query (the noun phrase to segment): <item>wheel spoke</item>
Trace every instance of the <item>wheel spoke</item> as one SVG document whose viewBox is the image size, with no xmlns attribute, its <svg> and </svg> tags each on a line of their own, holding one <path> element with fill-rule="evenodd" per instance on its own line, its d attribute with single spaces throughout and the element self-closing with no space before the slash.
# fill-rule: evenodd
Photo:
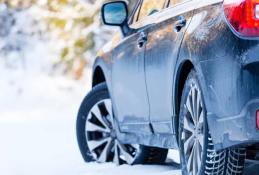
<svg viewBox="0 0 259 175">
<path fill-rule="evenodd" d="M 104 103 L 106 109 L 110 116 L 111 115 L 112 116 L 113 115 L 112 108 L 111 100 L 105 100 Z"/>
<path fill-rule="evenodd" d="M 187 109 L 189 112 L 191 116 L 191 118 L 194 124 L 195 124 L 195 122 L 193 110 L 191 106 L 192 106 L 190 100 L 190 96 L 188 96 L 186 104 Z"/>
<path fill-rule="evenodd" d="M 196 91 L 194 87 L 191 89 L 192 106 L 193 112 L 194 123 L 196 126 L 197 122 L 197 110 L 196 105 L 197 107 L 196 102 L 197 102 L 196 99 L 197 101 L 196 96 Z"/>
<path fill-rule="evenodd" d="M 197 116 L 199 121 L 200 114 L 201 110 L 200 112 L 201 108 L 201 93 L 198 89 L 197 92 L 197 98 L 196 102 Z"/>
<path fill-rule="evenodd" d="M 192 161 L 193 165 L 192 163 L 193 171 L 193 175 L 197 175 L 197 155 L 196 148 L 197 150 L 196 140 L 193 146 L 193 160 Z"/>
<path fill-rule="evenodd" d="M 133 156 L 129 153 L 127 152 L 127 148 L 122 144 L 118 141 L 118 146 L 120 150 L 120 153 L 124 156 L 125 160 L 128 164 L 132 164 L 133 160 L 134 160 Z"/>
<path fill-rule="evenodd" d="M 86 131 L 89 132 L 96 132 L 97 131 L 109 133 L 110 131 L 110 129 L 105 127 L 104 129 L 103 127 L 96 124 L 88 120 L 86 126 Z"/>
<path fill-rule="evenodd" d="M 110 139 L 108 136 L 107 138 L 103 138 L 99 140 L 92 140 L 87 142 L 88 146 L 90 150 L 91 151 L 92 151 L 97 148 L 99 147 L 110 140 Z"/>
<path fill-rule="evenodd" d="M 109 138 L 108 137 L 107 142 L 99 157 L 98 158 L 98 162 L 106 162 L 107 160 L 108 155 L 110 154 L 112 140 L 113 139 Z"/>
<path fill-rule="evenodd" d="M 202 155 L 201 151 L 202 151 L 200 146 L 199 143 L 196 143 L 196 157 L 197 167 L 200 167 L 201 165 L 201 153 Z"/>
<path fill-rule="evenodd" d="M 187 154 L 191 151 L 193 150 L 194 137 L 192 134 L 186 141 L 185 139 L 184 146 L 184 150 L 185 154 Z"/>
<path fill-rule="evenodd" d="M 111 122 L 112 127 L 114 127 L 115 126 L 114 121 L 112 107 L 111 100 L 105 100 L 104 103 L 104 105 L 108 113 L 107 119 Z"/>
<path fill-rule="evenodd" d="M 199 120 L 198 124 L 199 122 L 199 127 L 202 127 L 203 126 L 204 118 L 204 111 L 202 109 L 199 115 Z"/>
<path fill-rule="evenodd" d="M 201 147 L 203 148 L 204 144 L 204 135 L 200 134 L 198 137 L 198 141 Z"/>
<path fill-rule="evenodd" d="M 192 133 L 194 133 L 194 125 L 189 121 L 188 120 L 186 116 L 184 119 L 184 129 Z"/>
<path fill-rule="evenodd" d="M 118 151 L 118 148 L 119 150 L 117 140 L 115 140 L 114 148 L 115 150 L 114 151 L 114 155 L 113 162 L 117 164 L 118 166 L 120 163 L 120 159 Z"/>
<path fill-rule="evenodd" d="M 187 165 L 188 171 L 191 172 L 193 171 L 193 158 L 194 154 L 193 156 L 194 152 L 193 149 L 192 149 L 190 154 L 188 158 Z"/>
<path fill-rule="evenodd" d="M 92 109 L 91 111 L 98 120 L 100 123 L 101 121 L 101 123 L 105 128 L 109 129 L 109 127 L 104 120 L 99 108 L 98 105 L 95 105 Z"/>
<path fill-rule="evenodd" d="M 135 144 L 133 144 L 129 145 L 137 151 L 139 149 L 139 145 Z"/>
</svg>

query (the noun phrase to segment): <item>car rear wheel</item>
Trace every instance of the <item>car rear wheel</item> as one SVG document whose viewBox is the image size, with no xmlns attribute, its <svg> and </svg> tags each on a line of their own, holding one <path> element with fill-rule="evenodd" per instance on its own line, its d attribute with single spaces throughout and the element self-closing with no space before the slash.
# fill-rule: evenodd
<svg viewBox="0 0 259 175">
<path fill-rule="evenodd" d="M 100 163 L 109 162 L 113 162 L 117 164 L 121 164 L 125 163 L 130 164 L 157 163 L 165 161 L 167 154 L 167 150 L 165 149 L 149 147 L 136 144 L 124 144 L 119 140 L 117 138 L 116 127 L 116 123 L 114 119 L 113 113 L 112 104 L 106 84 L 102 83 L 93 88 L 93 90 L 87 95 L 83 101 L 79 110 L 77 121 L 77 137 L 80 150 L 83 157 L 86 162 L 95 161 Z"/>
<path fill-rule="evenodd" d="M 202 90 L 199 84 L 195 71 L 191 71 L 187 79 L 183 90 L 180 107 L 179 126 L 179 142 L 182 171 L 183 175 L 201 175 L 205 174 L 214 175 L 223 175 L 228 174 L 241 175 L 243 171 L 244 166 L 245 154 L 245 149 L 240 148 L 217 151 L 214 148 L 213 142 L 209 132 L 207 124 L 206 111 L 206 105 L 204 102 L 203 97 Z"/>
</svg>

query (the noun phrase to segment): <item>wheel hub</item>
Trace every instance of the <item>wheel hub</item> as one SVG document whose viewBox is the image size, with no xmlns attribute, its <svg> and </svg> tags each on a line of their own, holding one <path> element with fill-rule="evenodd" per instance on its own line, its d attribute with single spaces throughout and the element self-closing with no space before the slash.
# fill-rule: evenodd
<svg viewBox="0 0 259 175">
<path fill-rule="evenodd" d="M 111 138 L 113 139 L 117 139 L 116 132 L 115 130 L 111 130 L 110 135 Z"/>
<path fill-rule="evenodd" d="M 202 135 L 201 129 L 199 128 L 195 128 L 194 133 L 193 133 L 196 139 L 197 138 L 198 138 L 199 135 Z"/>
</svg>

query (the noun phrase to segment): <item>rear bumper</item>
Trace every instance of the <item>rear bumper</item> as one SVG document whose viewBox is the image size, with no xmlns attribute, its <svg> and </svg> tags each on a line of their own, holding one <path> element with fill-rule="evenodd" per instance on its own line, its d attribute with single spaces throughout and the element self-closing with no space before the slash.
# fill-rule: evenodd
<svg viewBox="0 0 259 175">
<path fill-rule="evenodd" d="M 215 147 L 216 149 L 220 149 L 235 146 L 242 145 L 244 146 L 256 143 L 259 143 L 259 131 L 256 126 L 256 112 L 259 108 L 259 99 L 255 99 L 248 102 L 243 109 L 238 115 L 230 116 L 226 116 L 215 120 L 215 128 L 214 128 L 217 132 L 214 133 L 214 141 Z M 210 117 L 214 118 L 216 117 L 212 114 L 208 114 L 209 119 Z"/>
</svg>

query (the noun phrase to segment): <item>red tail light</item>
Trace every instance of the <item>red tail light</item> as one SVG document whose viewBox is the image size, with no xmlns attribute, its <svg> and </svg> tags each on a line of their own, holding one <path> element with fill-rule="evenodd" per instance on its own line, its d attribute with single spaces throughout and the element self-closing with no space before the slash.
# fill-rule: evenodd
<svg viewBox="0 0 259 175">
<path fill-rule="evenodd" d="M 259 37 L 259 0 L 225 0 L 224 3 L 224 10 L 226 17 L 228 21 L 232 27 L 240 36 L 247 37 Z"/>
</svg>

